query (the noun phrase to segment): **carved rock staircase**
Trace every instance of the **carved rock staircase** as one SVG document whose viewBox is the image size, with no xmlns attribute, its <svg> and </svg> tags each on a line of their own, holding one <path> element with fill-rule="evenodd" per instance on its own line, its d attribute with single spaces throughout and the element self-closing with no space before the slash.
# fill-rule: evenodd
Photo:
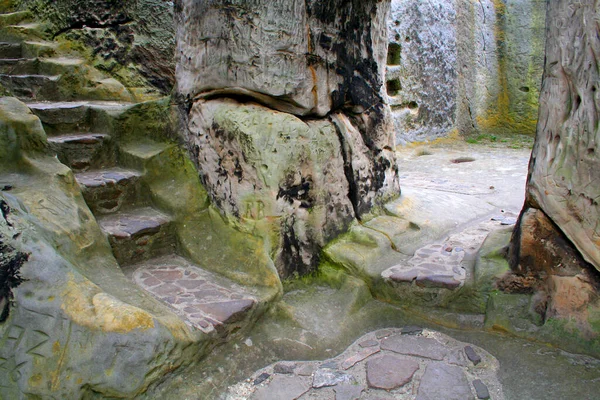
<svg viewBox="0 0 600 400">
<path fill-rule="evenodd" d="M 49 145 L 55 150 L 59 160 L 72 169 L 85 199 L 110 243 L 115 257 L 128 277 L 170 308 L 190 325 L 209 334 L 214 333 L 223 339 L 249 322 L 247 318 L 259 304 L 257 298 L 244 288 L 225 278 L 204 270 L 178 254 L 178 240 L 175 225 L 170 215 L 157 209 L 152 203 L 143 166 L 147 160 L 170 148 L 171 144 L 151 142 L 121 146 L 109 132 L 97 131 L 96 118 L 106 112 L 117 115 L 132 107 L 133 103 L 123 102 L 122 96 L 102 101 L 92 100 L 97 94 L 90 90 L 67 92 L 61 80 L 77 77 L 78 71 L 85 68 L 84 60 L 73 58 L 56 58 L 56 43 L 45 40 L 39 26 L 31 22 L 31 16 L 28 12 L 0 13 L 0 89 L 28 104 L 30 108 L 41 120 L 48 136 Z"/>
</svg>

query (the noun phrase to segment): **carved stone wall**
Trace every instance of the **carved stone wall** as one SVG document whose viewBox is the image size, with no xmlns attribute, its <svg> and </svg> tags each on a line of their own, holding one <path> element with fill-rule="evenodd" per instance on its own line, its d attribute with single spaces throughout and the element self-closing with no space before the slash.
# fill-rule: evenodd
<svg viewBox="0 0 600 400">
<path fill-rule="evenodd" d="M 388 52 L 387 89 L 395 123 L 398 143 L 427 140 L 446 135 L 454 130 L 464 133 L 478 132 L 485 133 L 534 133 L 537 117 L 537 107 L 544 57 L 544 42 L 545 0 L 478 1 L 462 0 L 449 1 L 435 0 L 425 2 L 412 0 L 393 0 L 391 16 L 388 23 L 390 47 Z"/>
</svg>

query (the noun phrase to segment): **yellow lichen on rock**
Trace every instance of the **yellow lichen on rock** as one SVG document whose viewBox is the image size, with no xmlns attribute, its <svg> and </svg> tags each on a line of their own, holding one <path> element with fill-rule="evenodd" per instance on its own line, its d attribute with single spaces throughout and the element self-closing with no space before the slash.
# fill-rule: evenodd
<svg viewBox="0 0 600 400">
<path fill-rule="evenodd" d="M 136 329 L 146 330 L 155 327 L 154 318 L 148 313 L 136 307 L 127 304 L 105 293 L 101 292 L 99 287 L 87 280 L 78 280 L 71 274 L 66 285 L 66 289 L 62 294 L 63 299 L 62 310 L 77 324 L 93 329 L 99 329 L 105 332 L 127 333 Z"/>
</svg>

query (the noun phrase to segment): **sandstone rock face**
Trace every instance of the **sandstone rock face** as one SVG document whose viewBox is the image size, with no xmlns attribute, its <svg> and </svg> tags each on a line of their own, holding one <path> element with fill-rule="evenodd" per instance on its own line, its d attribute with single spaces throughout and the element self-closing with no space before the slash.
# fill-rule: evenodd
<svg viewBox="0 0 600 400">
<path fill-rule="evenodd" d="M 493 132 L 500 130 L 522 133 L 534 133 L 537 116 L 537 103 L 543 63 L 543 38 L 545 3 L 537 0 L 511 0 L 504 2 L 485 0 L 478 2 L 460 0 L 455 2 L 435 1 L 394 0 L 388 25 L 390 43 L 387 62 L 387 90 L 392 108 L 399 143 L 430 139 L 444 135 L 456 128 L 462 133 L 474 131 Z"/>
<path fill-rule="evenodd" d="M 381 200 L 399 193 L 394 156 L 390 114 L 384 98 L 383 78 L 386 52 L 386 19 L 390 4 L 376 1 L 329 2 L 287 0 L 250 2 L 246 1 L 201 3 L 196 1 L 179 1 L 176 6 L 177 36 L 177 91 L 183 121 L 186 126 L 185 139 L 212 200 L 225 215 L 239 221 L 242 226 L 261 226 L 270 238 L 273 256 L 281 276 L 308 272 L 316 267 L 322 246 L 345 229 L 354 218 L 360 218 Z"/>
<path fill-rule="evenodd" d="M 597 147 L 598 135 L 598 113 L 600 109 L 600 98 L 598 92 L 599 72 L 595 66 L 599 60 L 600 42 L 597 25 L 593 21 L 600 16 L 600 6 L 589 0 L 576 5 L 561 1 L 551 3 L 548 10 L 547 59 L 540 103 L 540 119 L 530 167 L 527 207 L 540 209 L 558 226 L 581 253 L 585 260 L 600 270 L 600 229 L 598 224 L 600 211 L 598 200 L 600 196 L 600 186 L 596 183 L 600 177 L 599 163 L 600 157 Z"/>
<path fill-rule="evenodd" d="M 393 177 L 387 176 L 390 169 L 389 161 L 384 157 L 373 160 L 362 136 L 343 114 L 336 115 L 334 122 L 326 120 L 314 120 L 305 122 L 290 114 L 272 110 L 258 104 L 245 104 L 229 99 L 196 102 L 191 110 L 189 124 L 191 151 L 200 168 L 203 182 L 216 205 L 228 215 L 247 223 L 266 222 L 281 235 L 272 246 L 281 250 L 277 256 L 276 264 L 281 275 L 288 275 L 293 272 L 304 273 L 317 265 L 319 251 L 326 242 L 346 229 L 352 220 L 368 210 L 377 197 L 377 189 L 393 181 Z M 342 134 L 344 147 L 339 143 Z"/>
<path fill-rule="evenodd" d="M 17 0 L 19 7 L 31 9 L 37 18 L 44 20 L 48 25 L 49 33 L 54 37 L 65 38 L 78 41 L 91 48 L 97 67 L 116 76 L 128 86 L 138 87 L 149 84 L 160 90 L 164 94 L 168 94 L 173 87 L 175 66 L 174 56 L 175 42 L 175 27 L 173 21 L 173 2 L 156 0 L 132 0 L 116 2 L 110 1 L 90 1 L 60 0 L 51 2 L 36 0 Z"/>
<path fill-rule="evenodd" d="M 600 305 L 598 299 L 600 260 L 599 206 L 600 188 L 597 183 L 600 176 L 598 168 L 600 159 L 597 153 L 599 97 L 597 93 L 599 74 L 596 66 L 599 60 L 600 42 L 596 21 L 600 15 L 600 8 L 596 2 L 585 1 L 575 4 L 565 1 L 549 2 L 546 44 L 546 63 L 540 101 L 540 111 L 536 139 L 530 164 L 526 203 L 512 238 L 511 263 L 515 274 L 503 283 L 505 291 L 535 292 L 532 305 L 545 321 L 556 319 L 554 326 L 560 326 L 569 332 L 577 332 L 580 337 L 592 343 L 598 340 L 597 323 Z"/>
</svg>

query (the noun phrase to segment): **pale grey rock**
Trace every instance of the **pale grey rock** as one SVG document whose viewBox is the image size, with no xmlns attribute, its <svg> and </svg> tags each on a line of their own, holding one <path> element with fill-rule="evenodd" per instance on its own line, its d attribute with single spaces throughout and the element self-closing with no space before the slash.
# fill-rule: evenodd
<svg viewBox="0 0 600 400">
<path fill-rule="evenodd" d="M 439 1 L 393 0 L 388 25 L 390 42 L 386 80 L 389 99 L 397 132 L 396 141 L 401 144 L 433 139 L 447 134 L 455 129 L 460 132 L 509 130 L 524 133 L 533 133 L 537 116 L 537 105 L 544 55 L 544 42 L 545 2 L 538 0 L 509 0 L 504 2 L 459 0 L 454 2 Z"/>
<path fill-rule="evenodd" d="M 321 388 L 326 387 L 335 386 L 339 384 L 351 384 L 356 382 L 356 379 L 350 374 L 339 371 L 326 368 L 321 368 L 316 371 L 314 375 L 313 380 L 312 386 L 315 388 Z"/>
</svg>

